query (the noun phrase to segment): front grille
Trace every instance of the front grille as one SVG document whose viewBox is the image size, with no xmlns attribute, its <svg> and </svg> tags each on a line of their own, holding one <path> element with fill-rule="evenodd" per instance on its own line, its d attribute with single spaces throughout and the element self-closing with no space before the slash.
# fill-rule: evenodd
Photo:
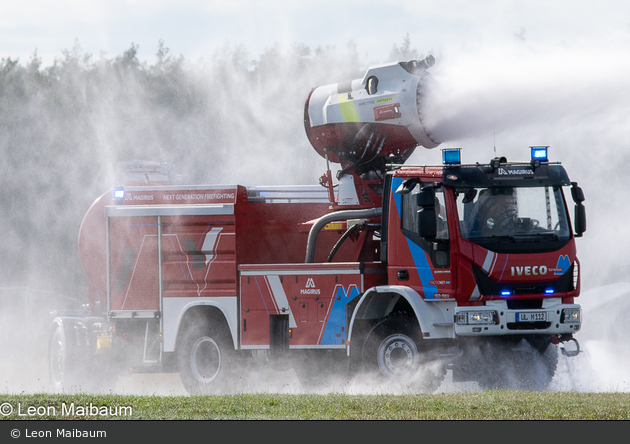
<svg viewBox="0 0 630 444">
<path fill-rule="evenodd" d="M 521 294 L 536 294 L 545 293 L 546 288 L 542 285 L 515 284 L 510 286 L 512 293 L 516 295 Z"/>
</svg>

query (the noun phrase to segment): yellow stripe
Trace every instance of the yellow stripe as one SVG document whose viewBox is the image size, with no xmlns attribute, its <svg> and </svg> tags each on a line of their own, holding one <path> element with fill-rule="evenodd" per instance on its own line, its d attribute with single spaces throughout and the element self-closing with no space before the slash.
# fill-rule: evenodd
<svg viewBox="0 0 630 444">
<path fill-rule="evenodd" d="M 341 223 L 330 223 L 325 225 L 324 230 L 342 230 L 343 228 L 343 224 Z"/>
<path fill-rule="evenodd" d="M 360 122 L 360 120 L 353 101 L 352 99 L 348 99 L 348 94 L 338 94 L 338 102 L 340 110 L 345 122 Z"/>
</svg>

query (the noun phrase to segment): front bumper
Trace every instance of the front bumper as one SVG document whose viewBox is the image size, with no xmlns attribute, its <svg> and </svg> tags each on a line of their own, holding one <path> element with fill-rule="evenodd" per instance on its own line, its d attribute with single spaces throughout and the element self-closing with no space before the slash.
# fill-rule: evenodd
<svg viewBox="0 0 630 444">
<path fill-rule="evenodd" d="M 454 324 L 454 329 L 456 336 L 483 336 L 537 334 L 573 334 L 580 330 L 582 321 L 582 315 L 580 305 L 574 304 L 564 304 L 548 305 L 538 309 L 508 309 L 506 304 L 491 304 L 489 305 L 472 307 L 455 307 Z"/>
</svg>

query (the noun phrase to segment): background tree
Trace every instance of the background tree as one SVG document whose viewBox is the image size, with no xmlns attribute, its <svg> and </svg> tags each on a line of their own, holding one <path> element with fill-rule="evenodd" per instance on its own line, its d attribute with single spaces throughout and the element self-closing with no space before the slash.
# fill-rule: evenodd
<svg viewBox="0 0 630 444">
<path fill-rule="evenodd" d="M 189 183 L 296 184 L 315 184 L 325 163 L 308 144 L 303 125 L 303 108 L 308 93 L 316 86 L 362 77 L 370 62 L 359 57 L 356 43 L 350 41 L 341 51 L 333 46 L 311 48 L 299 43 L 287 46 L 275 45 L 252 60 L 245 47 L 226 44 L 207 59 L 192 63 L 181 56 L 173 56 L 163 42 L 159 40 L 155 60 L 152 64 L 138 60 L 138 45 L 132 43 L 126 51 L 112 58 L 96 58 L 83 52 L 77 40 L 72 48 L 64 51 L 50 66 L 44 67 L 36 51 L 24 65 L 11 58 L 0 61 L 0 160 L 3 172 L 0 185 L 0 218 L 4 235 L 0 247 L 0 286 L 16 286 L 59 291 L 80 299 L 84 278 L 77 256 L 77 236 L 83 215 L 97 197 L 115 185 L 117 162 L 140 159 L 172 163 Z M 407 35 L 397 53 L 405 56 L 414 54 Z"/>
</svg>

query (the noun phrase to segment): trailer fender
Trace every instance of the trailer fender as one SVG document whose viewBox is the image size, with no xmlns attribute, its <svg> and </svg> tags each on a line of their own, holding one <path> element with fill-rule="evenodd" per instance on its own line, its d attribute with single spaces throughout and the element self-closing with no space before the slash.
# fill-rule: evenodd
<svg viewBox="0 0 630 444">
<path fill-rule="evenodd" d="M 421 297 L 419 293 L 407 286 L 378 286 L 367 290 L 357 304 L 353 312 L 348 329 L 347 353 L 350 357 L 350 347 L 352 343 L 352 336 L 355 331 L 355 327 L 359 320 L 376 320 L 385 317 L 406 301 L 411 308 L 419 323 L 424 339 L 433 339 L 454 338 L 454 316 L 456 301 L 432 301 L 428 302 Z"/>
<path fill-rule="evenodd" d="M 164 352 L 173 352 L 175 349 L 183 319 L 187 313 L 191 313 L 191 310 L 207 307 L 208 308 L 213 307 L 222 313 L 228 326 L 235 350 L 237 349 L 238 341 L 238 305 L 236 297 L 207 297 L 203 298 L 195 297 L 177 297 L 171 298 L 165 297 L 163 300 L 163 307 L 164 311 L 163 320 L 163 330 Z"/>
</svg>

